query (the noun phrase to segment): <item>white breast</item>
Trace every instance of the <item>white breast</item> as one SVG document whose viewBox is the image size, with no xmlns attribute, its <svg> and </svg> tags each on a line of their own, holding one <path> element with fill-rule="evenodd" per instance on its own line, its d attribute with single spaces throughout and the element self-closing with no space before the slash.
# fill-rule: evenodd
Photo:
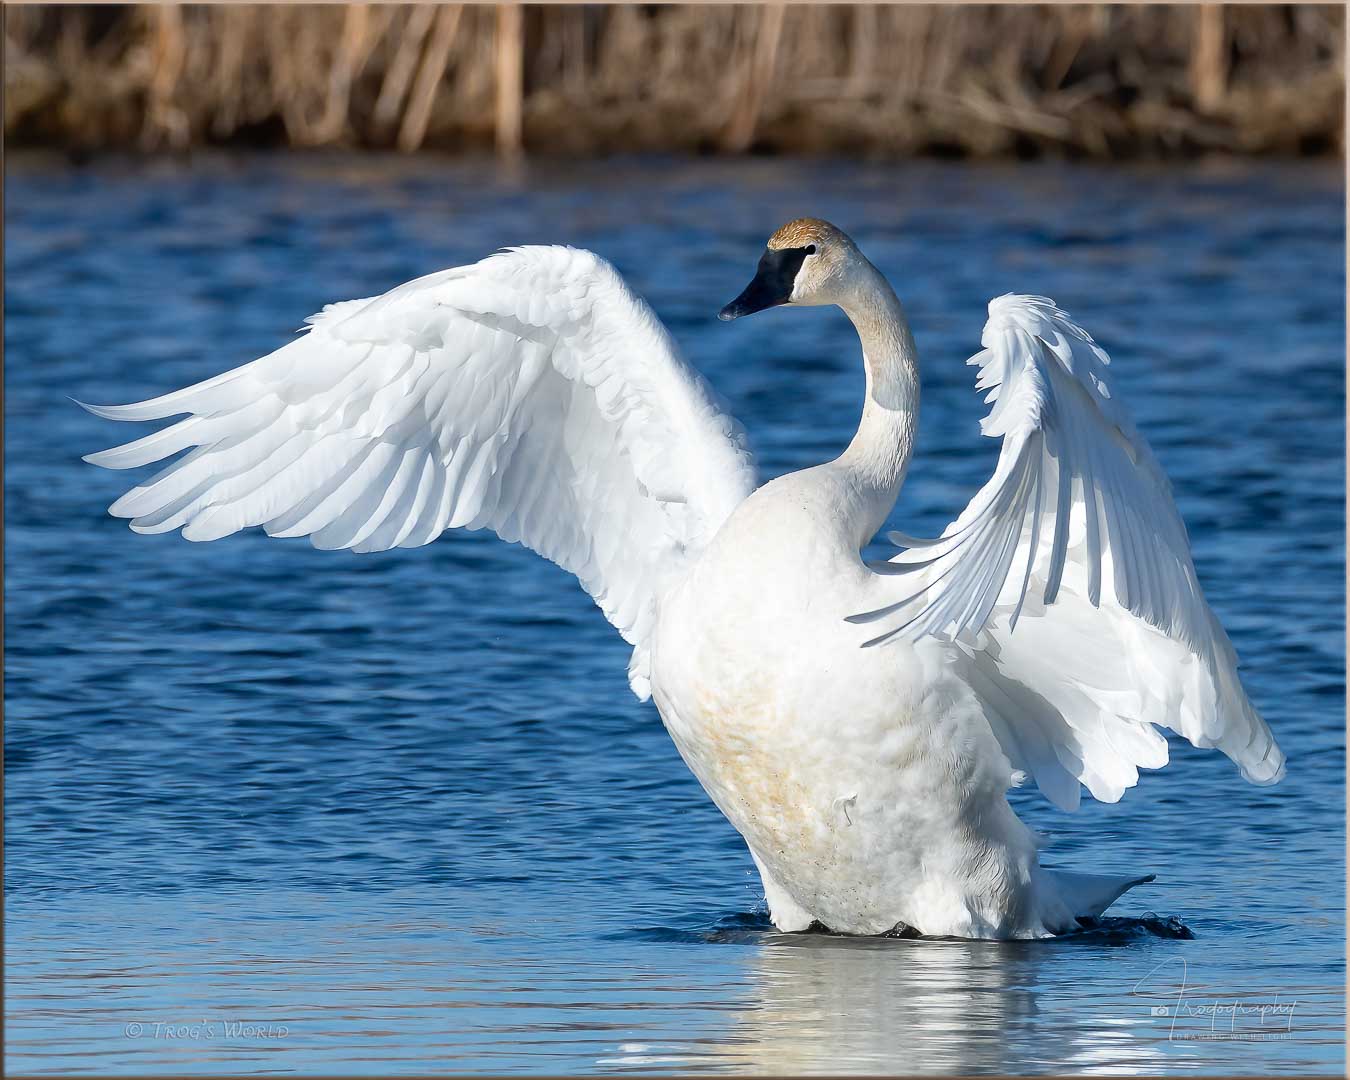
<svg viewBox="0 0 1350 1080">
<path fill-rule="evenodd" d="M 843 621 L 865 583 L 865 569 L 845 538 L 838 537 L 799 482 L 766 487 L 737 512 L 688 578 L 667 598 L 658 628 L 654 658 L 654 699 L 679 750 L 708 793 L 743 837 L 772 880 L 804 911 L 836 931 L 882 933 L 898 924 L 933 926 L 928 908 L 941 907 L 947 920 L 979 917 L 978 895 L 990 892 L 989 874 L 967 864 L 988 861 L 988 845 L 974 827 L 976 818 L 995 818 L 1011 775 L 967 688 L 944 676 L 942 647 L 935 642 L 889 649 L 885 664 L 860 646 L 864 631 Z"/>
</svg>

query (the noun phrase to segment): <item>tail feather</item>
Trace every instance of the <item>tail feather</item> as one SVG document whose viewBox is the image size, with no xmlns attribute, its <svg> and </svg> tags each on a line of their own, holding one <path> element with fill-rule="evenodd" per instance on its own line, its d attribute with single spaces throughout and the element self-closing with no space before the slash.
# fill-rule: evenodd
<svg viewBox="0 0 1350 1080">
<path fill-rule="evenodd" d="M 1089 874 L 1047 869 L 1043 872 L 1050 875 L 1058 889 L 1060 898 L 1075 916 L 1100 916 L 1125 892 L 1135 886 L 1155 880 L 1156 875 L 1151 874 L 1135 877 Z"/>
</svg>

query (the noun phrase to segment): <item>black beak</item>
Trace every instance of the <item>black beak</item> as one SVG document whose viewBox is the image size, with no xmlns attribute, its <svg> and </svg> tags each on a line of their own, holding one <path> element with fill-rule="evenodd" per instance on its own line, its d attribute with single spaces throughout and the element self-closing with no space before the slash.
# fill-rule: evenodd
<svg viewBox="0 0 1350 1080">
<path fill-rule="evenodd" d="M 724 307 L 719 314 L 719 320 L 729 321 L 790 302 L 796 276 L 806 256 L 814 252 L 814 246 L 794 249 L 766 250 L 759 262 L 755 276 L 738 297 Z"/>
<path fill-rule="evenodd" d="M 782 290 L 773 288 L 771 282 L 766 282 L 763 276 L 757 274 L 741 293 L 721 310 L 718 317 L 723 321 L 729 321 L 764 310 L 787 303 L 790 296 L 790 286 L 785 296 Z"/>
</svg>

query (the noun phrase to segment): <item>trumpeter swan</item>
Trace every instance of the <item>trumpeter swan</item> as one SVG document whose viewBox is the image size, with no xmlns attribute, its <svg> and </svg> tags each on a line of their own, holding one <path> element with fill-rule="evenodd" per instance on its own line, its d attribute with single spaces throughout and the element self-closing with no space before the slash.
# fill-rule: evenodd
<svg viewBox="0 0 1350 1080">
<path fill-rule="evenodd" d="M 800 219 L 774 233 L 749 287 L 721 313 L 725 320 L 780 305 L 839 305 L 860 335 L 867 391 L 857 435 L 837 459 L 758 486 L 740 426 L 724 412 L 649 307 L 594 253 L 563 247 L 522 247 L 409 282 L 379 297 L 330 305 L 311 319 L 308 333 L 267 356 L 197 385 L 138 404 L 89 409 L 114 420 L 186 419 L 86 460 L 111 468 L 135 467 L 195 448 L 110 507 L 136 530 L 210 541 L 254 525 L 277 537 L 308 536 L 315 546 L 368 552 L 427 544 L 448 528 L 489 528 L 572 571 L 633 649 L 628 678 L 637 696 L 653 699 L 682 757 L 749 846 L 778 928 L 1002 938 L 1051 936 L 1104 909 L 1140 878 L 1072 874 L 1039 867 L 1036 839 L 1011 810 L 1005 793 L 1026 776 L 1058 807 L 1076 809 L 1081 789 L 1110 802 L 1169 757 L 1159 726 L 1228 755 L 1254 784 L 1282 777 L 1284 757 L 1240 686 L 1233 648 L 1204 600 L 1166 478 L 1110 387 L 1107 354 L 1048 299 L 1010 294 L 994 299 L 974 363 L 993 407 L 981 428 L 1003 442 L 995 474 L 937 540 L 893 535 L 901 549 L 889 563 L 866 565 L 859 554 L 892 510 L 909 462 L 919 413 L 916 347 L 895 292 L 846 234 L 822 220 Z"/>
</svg>

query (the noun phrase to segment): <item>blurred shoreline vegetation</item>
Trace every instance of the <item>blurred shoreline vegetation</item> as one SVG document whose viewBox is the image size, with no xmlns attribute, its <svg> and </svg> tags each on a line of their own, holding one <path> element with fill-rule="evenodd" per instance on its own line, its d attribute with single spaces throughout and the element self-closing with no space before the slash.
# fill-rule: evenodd
<svg viewBox="0 0 1350 1080">
<path fill-rule="evenodd" d="M 5 132 L 8 145 L 153 152 L 207 145 L 386 148 L 574 156 L 629 152 L 752 153 L 980 157 L 1171 157 L 1207 154 L 1341 154 L 1344 150 L 1344 8 L 1331 5 L 1058 6 L 674 5 L 225 5 L 5 6 Z"/>
</svg>

